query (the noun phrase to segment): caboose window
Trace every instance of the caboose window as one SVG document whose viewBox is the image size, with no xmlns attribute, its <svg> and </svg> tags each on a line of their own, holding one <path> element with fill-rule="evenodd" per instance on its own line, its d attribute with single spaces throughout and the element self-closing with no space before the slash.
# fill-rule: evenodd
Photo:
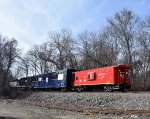
<svg viewBox="0 0 150 119">
<path fill-rule="evenodd" d="M 119 70 L 120 78 L 124 78 L 125 74 L 125 72 L 121 71 L 120 72 Z"/>
<path fill-rule="evenodd" d="M 96 73 L 91 73 L 89 74 L 88 75 L 88 79 L 91 80 L 95 80 L 96 78 Z"/>
<path fill-rule="evenodd" d="M 88 79 L 90 79 L 90 73 L 88 76 Z"/>
<path fill-rule="evenodd" d="M 78 77 L 76 77 L 76 80 L 78 80 Z"/>
</svg>

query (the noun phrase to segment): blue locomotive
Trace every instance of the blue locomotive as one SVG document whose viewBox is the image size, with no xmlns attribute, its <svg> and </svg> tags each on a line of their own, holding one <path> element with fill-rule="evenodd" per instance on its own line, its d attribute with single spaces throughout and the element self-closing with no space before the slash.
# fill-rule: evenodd
<svg viewBox="0 0 150 119">
<path fill-rule="evenodd" d="M 19 88 L 21 88 L 25 90 L 30 90 L 28 89 L 37 90 L 44 90 L 51 89 L 55 90 L 59 89 L 64 90 L 70 90 L 72 87 L 72 82 L 73 84 L 72 77 L 72 72 L 76 71 L 73 69 L 65 69 L 63 70 L 58 70 L 58 71 L 45 74 L 43 74 L 27 77 L 22 78 L 17 81 L 18 82 L 16 87 Z"/>
</svg>

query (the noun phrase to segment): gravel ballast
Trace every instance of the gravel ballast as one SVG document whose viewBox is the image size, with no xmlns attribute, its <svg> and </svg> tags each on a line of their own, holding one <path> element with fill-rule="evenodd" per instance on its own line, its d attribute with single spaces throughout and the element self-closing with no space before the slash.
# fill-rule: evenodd
<svg viewBox="0 0 150 119">
<path fill-rule="evenodd" d="M 60 92 L 61 93 L 55 92 L 35 92 L 37 93 L 33 93 L 28 97 L 23 100 L 26 101 L 33 101 L 39 103 L 46 103 L 52 105 L 60 105 L 60 104 L 68 106 L 76 106 L 84 108 L 92 108 L 107 109 L 111 109 L 130 110 L 150 110 L 150 94 L 149 92 L 131 93 L 132 92 L 124 93 L 116 93 L 118 92 L 111 93 L 105 92 L 107 93 L 93 92 L 87 92 L 89 93 L 82 92 L 84 93 L 68 92 L 64 93 Z"/>
</svg>

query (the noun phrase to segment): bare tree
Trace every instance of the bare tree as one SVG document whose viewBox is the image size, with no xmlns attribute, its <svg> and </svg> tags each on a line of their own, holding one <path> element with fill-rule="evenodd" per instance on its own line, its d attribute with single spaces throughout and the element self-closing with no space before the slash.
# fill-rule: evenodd
<svg viewBox="0 0 150 119">
<path fill-rule="evenodd" d="M 1 94 L 4 90 L 4 89 L 8 87 L 8 83 L 10 79 L 11 75 L 12 77 L 11 73 L 11 69 L 13 64 L 16 60 L 16 59 L 19 55 L 19 53 L 17 47 L 17 42 L 16 40 L 12 38 L 13 39 L 9 39 L 5 37 L 2 37 L 1 35 L 0 40 L 0 92 Z"/>
<path fill-rule="evenodd" d="M 67 29 L 63 29 L 63 30 L 60 31 L 62 32 L 50 32 L 49 36 L 49 40 L 47 44 L 48 44 L 48 48 L 46 52 L 41 52 L 40 56 L 41 56 L 40 58 L 44 60 L 48 61 L 55 65 L 56 69 L 61 69 L 70 67 L 71 68 L 75 67 L 77 65 L 76 60 L 76 59 L 73 53 L 74 51 L 74 40 L 73 40 L 71 31 Z"/>
<path fill-rule="evenodd" d="M 139 40 L 139 46 L 138 50 L 139 54 L 139 61 L 141 65 L 141 66 L 137 68 L 138 75 L 137 76 L 142 82 L 143 80 L 144 85 L 142 86 L 146 89 L 149 88 L 150 84 L 150 17 L 147 18 L 149 19 L 145 19 L 147 20 L 141 22 L 139 25 L 138 35 L 137 39 Z"/>
<path fill-rule="evenodd" d="M 106 41 L 108 41 L 107 38 L 106 34 L 100 32 L 98 33 L 91 33 L 85 32 L 79 35 L 79 39 L 81 43 L 80 44 L 80 55 L 81 59 L 80 63 L 80 67 L 82 67 L 82 69 L 87 69 L 101 67 L 114 64 L 114 57 L 113 59 L 114 55 L 114 50 L 112 45 L 110 45 L 112 44 Z"/>
<path fill-rule="evenodd" d="M 124 9 L 120 11 L 121 12 L 116 13 L 114 17 L 109 19 L 108 18 L 108 22 L 112 29 L 113 33 L 112 33 L 116 40 L 116 36 L 119 41 L 120 42 L 118 42 L 121 48 L 122 54 L 122 56 L 126 56 L 123 58 L 126 59 L 126 63 L 132 66 L 133 64 L 133 60 L 132 58 L 134 50 L 134 44 L 136 44 L 135 37 L 136 33 L 136 29 L 138 24 L 139 18 L 130 10 Z"/>
<path fill-rule="evenodd" d="M 20 59 L 20 66 L 17 68 L 21 70 L 25 73 L 26 78 L 28 75 L 29 77 L 30 64 L 29 57 L 26 53 L 26 55 Z"/>
</svg>

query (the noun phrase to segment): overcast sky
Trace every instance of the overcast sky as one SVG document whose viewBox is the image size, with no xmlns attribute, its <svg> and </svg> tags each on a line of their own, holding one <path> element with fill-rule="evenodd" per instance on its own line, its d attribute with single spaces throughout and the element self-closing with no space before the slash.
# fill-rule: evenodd
<svg viewBox="0 0 150 119">
<path fill-rule="evenodd" d="M 139 17 L 144 18 L 149 16 L 150 14 L 150 0 L 0 0 L 0 33 L 9 37 L 9 38 L 13 37 L 17 39 L 19 43 L 19 46 L 25 50 L 29 49 L 34 44 L 39 44 L 45 41 L 47 41 L 46 40 L 48 36 L 48 32 L 54 30 L 59 30 L 63 28 L 70 28 L 73 32 L 75 34 L 85 30 L 94 31 L 100 30 L 106 23 L 107 18 L 112 16 L 118 11 L 124 8 L 130 9 L 138 15 Z"/>
</svg>

